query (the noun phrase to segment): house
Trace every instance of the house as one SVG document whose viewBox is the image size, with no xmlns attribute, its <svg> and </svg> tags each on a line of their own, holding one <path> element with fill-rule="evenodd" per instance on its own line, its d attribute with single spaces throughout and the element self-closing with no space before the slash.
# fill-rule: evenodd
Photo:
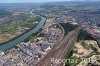
<svg viewBox="0 0 100 66">
<path fill-rule="evenodd" d="M 50 45 L 44 45 L 40 48 L 42 48 L 42 51 L 46 52 L 51 49 Z"/>
</svg>

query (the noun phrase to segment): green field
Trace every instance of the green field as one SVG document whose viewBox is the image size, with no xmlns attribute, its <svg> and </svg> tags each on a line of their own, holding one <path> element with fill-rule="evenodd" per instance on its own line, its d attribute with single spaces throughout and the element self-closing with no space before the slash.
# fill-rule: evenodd
<svg viewBox="0 0 100 66">
<path fill-rule="evenodd" d="M 2 43 L 7 41 L 18 36 L 19 35 L 23 34 L 25 32 L 31 29 L 31 28 L 34 28 L 38 23 L 39 20 L 40 20 L 40 17 L 37 16 L 33 18 L 33 17 L 30 16 L 29 14 L 23 13 L 17 15 L 13 15 L 13 12 L 12 15 L 10 14 L 8 16 L 6 16 L 7 19 L 9 19 L 8 23 L 5 19 L 6 23 L 5 24 L 0 24 L 0 43 Z M 4 14 L 5 15 L 5 14 Z M 8 16 L 9 16 L 9 17 Z M 4 17 L 5 18 L 5 17 Z"/>
</svg>

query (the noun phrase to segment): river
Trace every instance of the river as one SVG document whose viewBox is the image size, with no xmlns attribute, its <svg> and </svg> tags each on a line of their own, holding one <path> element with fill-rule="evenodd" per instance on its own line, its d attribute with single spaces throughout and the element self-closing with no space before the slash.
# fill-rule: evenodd
<svg viewBox="0 0 100 66">
<path fill-rule="evenodd" d="M 33 34 L 34 34 L 40 30 L 44 25 L 46 21 L 46 18 L 45 17 L 38 15 L 39 16 L 41 17 L 41 19 L 39 23 L 38 23 L 36 27 L 27 32 L 22 35 L 21 35 L 18 37 L 12 40 L 7 42 L 2 45 L 0 45 L 0 51 L 4 51 L 9 49 L 15 46 L 26 39 L 27 38 Z M 35 16 L 38 16 L 36 14 L 32 13 L 30 14 L 34 17 Z"/>
</svg>

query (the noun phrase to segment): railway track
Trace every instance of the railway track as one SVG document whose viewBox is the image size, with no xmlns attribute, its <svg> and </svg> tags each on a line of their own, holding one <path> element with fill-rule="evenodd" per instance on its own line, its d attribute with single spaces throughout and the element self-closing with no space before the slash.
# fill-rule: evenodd
<svg viewBox="0 0 100 66">
<path fill-rule="evenodd" d="M 54 46 L 50 52 L 38 63 L 37 62 L 36 66 L 51 66 L 51 65 L 52 64 L 52 66 L 58 66 L 62 66 L 62 64 L 56 64 L 51 63 L 51 57 L 52 58 L 57 59 L 63 59 L 66 55 L 67 54 L 68 54 L 71 48 L 75 42 L 79 32 L 80 28 L 77 28 L 77 29 L 70 32 L 69 32 L 67 36 L 65 36 L 65 38 L 57 45 L 59 46 Z M 32 66 L 32 64 L 29 65 Z"/>
</svg>

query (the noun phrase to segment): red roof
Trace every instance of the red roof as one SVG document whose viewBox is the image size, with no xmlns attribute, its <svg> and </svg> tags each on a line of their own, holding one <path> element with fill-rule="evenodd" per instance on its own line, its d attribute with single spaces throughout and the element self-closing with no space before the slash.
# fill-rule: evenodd
<svg viewBox="0 0 100 66">
<path fill-rule="evenodd" d="M 96 36 L 97 35 L 95 31 L 89 28 L 84 29 L 89 33 L 93 35 L 94 36 Z"/>
</svg>

